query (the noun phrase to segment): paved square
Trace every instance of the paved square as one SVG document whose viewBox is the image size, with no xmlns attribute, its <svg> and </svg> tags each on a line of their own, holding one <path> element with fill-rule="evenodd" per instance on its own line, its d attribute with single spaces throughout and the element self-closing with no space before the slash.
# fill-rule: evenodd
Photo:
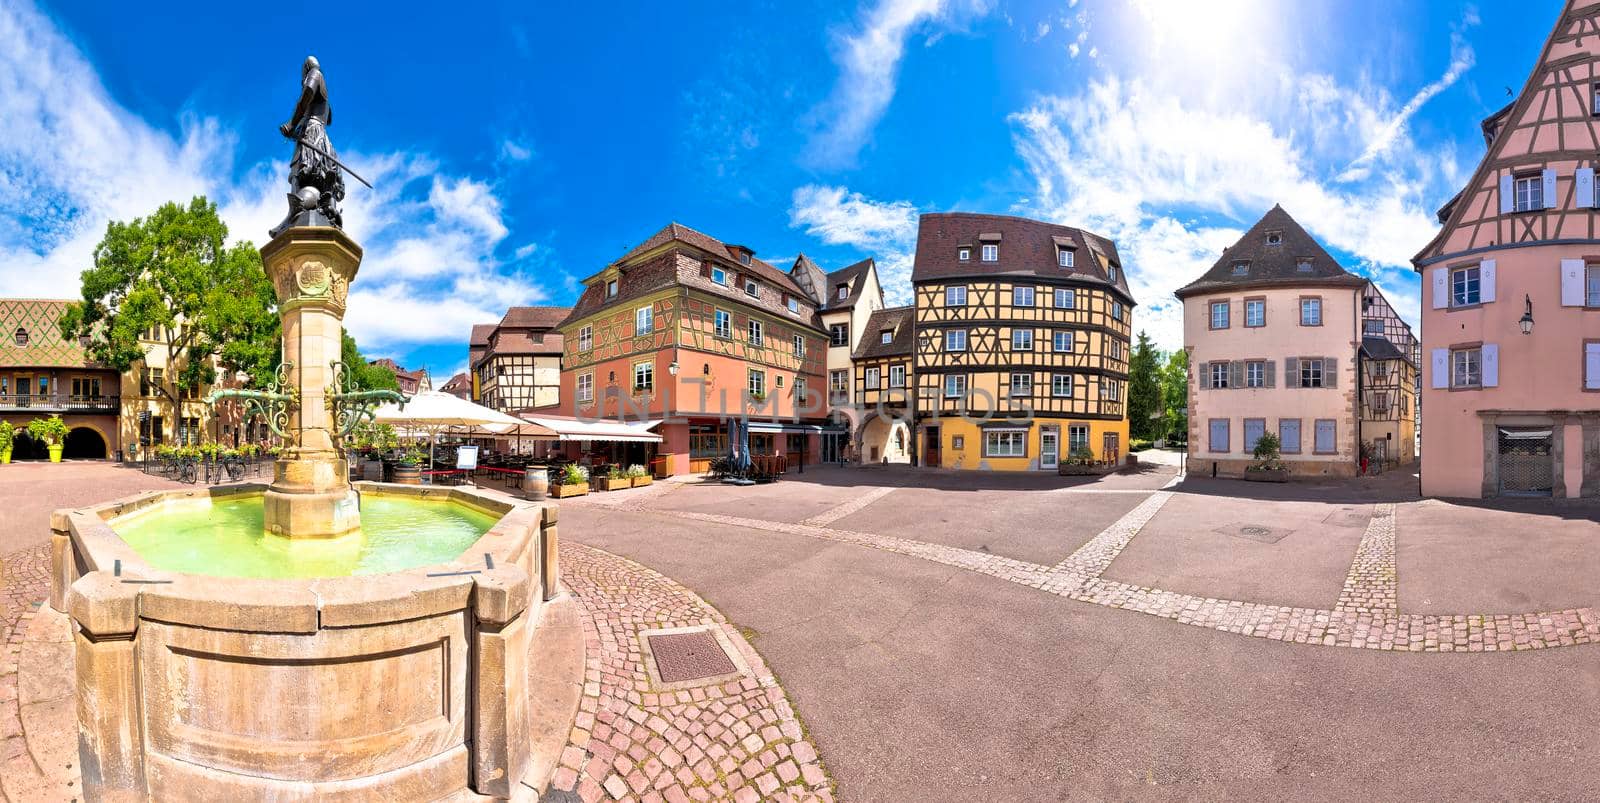
<svg viewBox="0 0 1600 803">
<path fill-rule="evenodd" d="M 1554 503 L 1549 500 L 1502 500 L 1492 509 L 1482 505 L 1431 500 L 1403 507 L 1397 519 L 1402 534 L 1397 547 L 1402 611 L 1435 614 L 1551 610 L 1594 604 L 1600 600 L 1600 529 L 1595 518 L 1600 509 L 1595 504 Z"/>
</svg>

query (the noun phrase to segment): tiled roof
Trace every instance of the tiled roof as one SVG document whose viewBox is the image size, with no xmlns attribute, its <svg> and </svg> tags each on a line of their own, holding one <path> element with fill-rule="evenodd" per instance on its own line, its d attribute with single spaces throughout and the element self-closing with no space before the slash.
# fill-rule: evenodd
<svg viewBox="0 0 1600 803">
<path fill-rule="evenodd" d="M 463 399 L 470 400 L 471 385 L 469 375 L 463 371 L 454 375 L 441 386 L 440 390 Z"/>
<path fill-rule="evenodd" d="M 1363 286 L 1366 280 L 1348 273 L 1323 247 L 1280 206 L 1276 205 L 1233 245 L 1229 247 L 1203 276 L 1174 293 L 1180 298 L 1200 293 L 1220 290 L 1283 286 Z M 1302 258 L 1311 259 L 1310 270 L 1303 272 L 1297 266 Z M 1279 244 L 1269 244 L 1268 238 L 1273 233 L 1282 238 Z M 1235 268 L 1242 263 L 1243 271 L 1236 273 Z"/>
<path fill-rule="evenodd" d="M 516 306 L 509 309 L 498 325 L 502 327 L 520 327 L 550 329 L 560 324 L 571 311 L 571 307 L 541 306 Z"/>
<path fill-rule="evenodd" d="M 907 355 L 912 353 L 914 338 L 914 307 L 906 306 L 878 310 L 873 312 L 866 323 L 861 342 L 853 355 L 853 359 L 861 359 Z M 890 343 L 883 343 L 881 335 L 884 330 L 890 330 L 892 334 Z"/>
<path fill-rule="evenodd" d="M 827 274 L 817 264 L 802 252 L 796 258 L 795 264 L 790 271 L 791 278 L 803 289 L 807 291 L 808 296 L 819 305 L 824 303 L 827 290 Z"/>
<path fill-rule="evenodd" d="M 561 355 L 563 348 L 564 336 L 553 330 L 545 330 L 538 332 L 515 328 L 504 328 L 495 334 L 485 356 L 489 354 L 498 355 Z"/>
<path fill-rule="evenodd" d="M 1362 340 L 1361 349 L 1362 354 L 1370 359 L 1381 360 L 1389 360 L 1396 359 L 1409 361 L 1409 357 L 1385 337 L 1371 336 L 1364 336 Z"/>
<path fill-rule="evenodd" d="M 865 289 L 867 272 L 875 268 L 875 262 L 871 257 L 826 275 L 825 286 L 825 296 L 823 300 L 823 309 L 827 311 L 849 309 L 861 298 Z M 842 284 L 848 286 L 850 294 L 844 299 L 837 299 L 837 287 Z"/>
<path fill-rule="evenodd" d="M 75 340 L 69 341 L 62 338 L 58 321 L 71 301 L 59 300 L 0 298 L 0 366 L 74 367 L 101 367 L 88 359 L 84 350 Z M 19 329 L 26 333 L 26 345 L 19 345 L 16 341 Z"/>
<path fill-rule="evenodd" d="M 637 254 L 644 253 L 670 241 L 680 241 L 726 259 L 734 269 L 753 273 L 763 280 L 787 292 L 805 296 L 804 292 L 787 273 L 752 255 L 748 264 L 741 262 L 738 249 L 703 233 L 677 223 L 673 222 L 631 250 L 615 262 L 624 264 Z"/>
<path fill-rule="evenodd" d="M 1114 242 L 1076 228 L 1012 216 L 965 213 L 931 213 L 920 216 L 917 245 L 912 280 L 916 282 L 980 276 L 1035 276 L 1054 279 L 1069 279 L 1114 286 L 1130 304 L 1134 303 Z M 997 262 L 981 262 L 980 243 L 997 241 L 999 246 Z M 1077 252 L 1073 267 L 1060 267 L 1057 254 L 1059 247 L 1071 247 Z M 1117 268 L 1115 284 L 1108 282 L 1106 265 Z M 961 262 L 958 252 L 963 246 L 971 249 L 969 259 Z"/>
<path fill-rule="evenodd" d="M 469 346 L 487 346 L 490 336 L 498 325 L 494 323 L 488 324 L 476 324 L 472 326 L 469 343 Z"/>
</svg>

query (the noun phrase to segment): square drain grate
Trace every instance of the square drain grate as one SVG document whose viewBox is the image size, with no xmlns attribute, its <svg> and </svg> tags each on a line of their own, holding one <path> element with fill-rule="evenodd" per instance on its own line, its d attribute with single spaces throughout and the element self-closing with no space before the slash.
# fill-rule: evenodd
<svg viewBox="0 0 1600 803">
<path fill-rule="evenodd" d="M 707 629 L 685 632 L 647 635 L 648 646 L 660 680 L 665 683 L 678 683 L 734 674 L 739 671 L 717 639 Z"/>
</svg>

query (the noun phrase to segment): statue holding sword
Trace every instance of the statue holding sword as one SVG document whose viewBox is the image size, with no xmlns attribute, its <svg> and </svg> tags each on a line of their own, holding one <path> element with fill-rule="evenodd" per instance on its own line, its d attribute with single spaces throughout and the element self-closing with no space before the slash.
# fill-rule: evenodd
<svg viewBox="0 0 1600 803">
<path fill-rule="evenodd" d="M 330 225 L 342 228 L 341 202 L 345 196 L 343 173 L 348 173 L 370 189 L 370 184 L 339 161 L 326 131 L 333 118 L 325 81 L 316 57 L 307 57 L 303 64 L 300 96 L 291 119 L 279 127 L 280 134 L 296 143 L 289 171 L 290 192 L 288 196 L 289 211 L 284 220 L 269 233 L 274 236 L 294 225 Z"/>
</svg>

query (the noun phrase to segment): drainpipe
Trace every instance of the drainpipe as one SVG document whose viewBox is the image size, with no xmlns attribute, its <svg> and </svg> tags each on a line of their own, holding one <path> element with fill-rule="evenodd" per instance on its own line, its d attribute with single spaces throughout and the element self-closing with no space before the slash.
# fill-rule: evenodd
<svg viewBox="0 0 1600 803">
<path fill-rule="evenodd" d="M 1360 462 L 1360 451 L 1363 440 L 1363 418 L 1362 413 L 1363 375 L 1361 359 L 1361 345 L 1364 334 L 1364 313 L 1362 302 L 1365 287 L 1355 290 L 1356 328 L 1356 341 L 1355 359 L 1352 364 L 1355 369 L 1355 387 L 1356 393 L 1354 410 L 1355 414 L 1356 456 L 1358 475 L 1361 469 Z"/>
</svg>

